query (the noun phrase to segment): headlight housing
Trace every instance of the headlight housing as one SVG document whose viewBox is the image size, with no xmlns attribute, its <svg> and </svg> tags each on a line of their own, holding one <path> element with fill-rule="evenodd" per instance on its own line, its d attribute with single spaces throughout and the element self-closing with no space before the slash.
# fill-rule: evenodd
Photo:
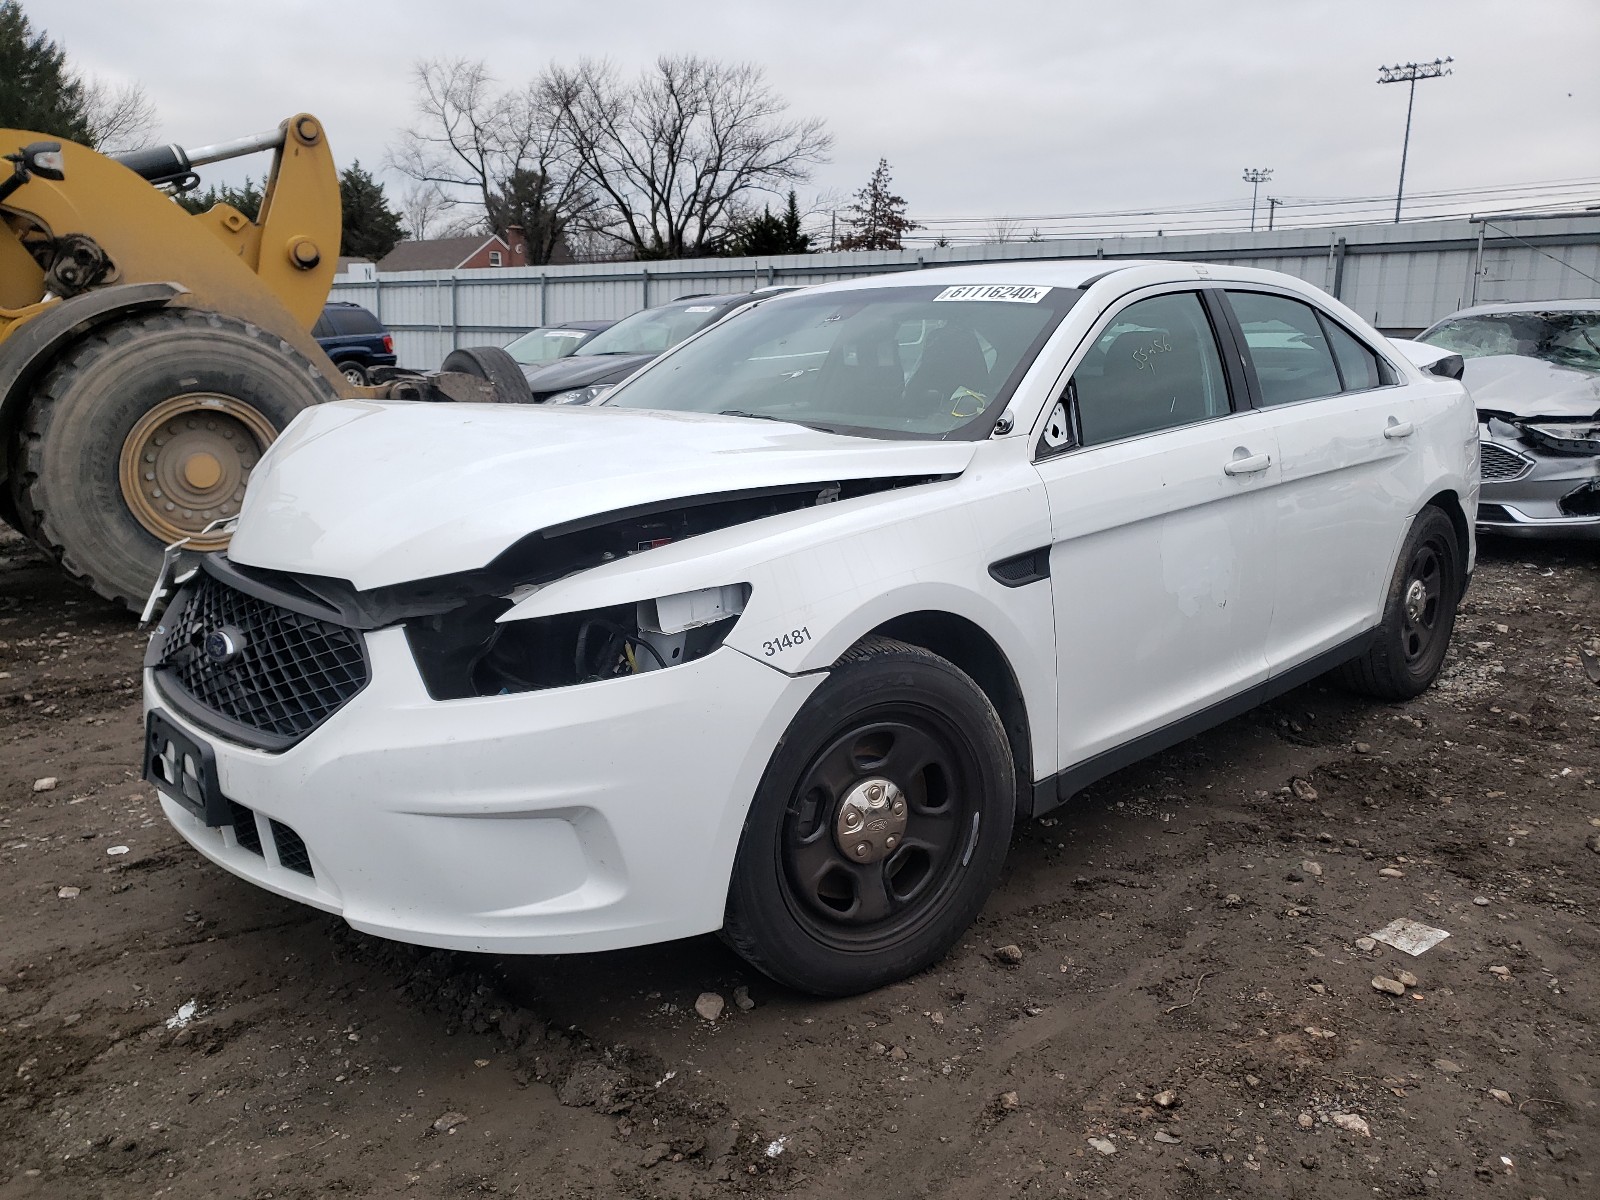
<svg viewBox="0 0 1600 1200">
<path fill-rule="evenodd" d="M 750 585 L 736 583 L 595 610 L 502 622 L 498 619 L 513 607 L 510 599 L 484 597 L 447 613 L 406 622 L 406 635 L 427 690 L 434 700 L 503 695 L 571 686 L 667 669 L 703 658 L 721 646 L 747 605 Z"/>
<path fill-rule="evenodd" d="M 611 384 L 596 384 L 561 392 L 551 396 L 544 403 L 553 405 L 585 405 L 594 403 L 611 391 L 617 385 Z"/>
</svg>

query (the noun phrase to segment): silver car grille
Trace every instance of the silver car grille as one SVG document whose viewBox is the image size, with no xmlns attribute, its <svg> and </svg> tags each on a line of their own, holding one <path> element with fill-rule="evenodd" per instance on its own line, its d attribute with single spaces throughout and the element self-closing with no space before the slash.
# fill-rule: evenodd
<svg viewBox="0 0 1600 1200">
<path fill-rule="evenodd" d="M 1534 467 L 1533 460 L 1496 442 L 1485 440 L 1480 442 L 1480 468 L 1482 482 L 1504 482 L 1520 479 Z"/>
</svg>

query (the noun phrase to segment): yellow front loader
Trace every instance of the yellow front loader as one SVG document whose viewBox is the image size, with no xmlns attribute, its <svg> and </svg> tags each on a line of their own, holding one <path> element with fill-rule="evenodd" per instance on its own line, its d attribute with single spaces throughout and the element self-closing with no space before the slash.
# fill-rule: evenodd
<svg viewBox="0 0 1600 1200">
<path fill-rule="evenodd" d="M 322 311 L 337 267 L 342 209 L 336 168 L 320 121 L 301 113 L 265 134 L 189 151 L 171 145 L 112 157 L 32 132 L 0 129 L 0 222 L 0 517 L 35 541 L 81 582 L 136 611 L 158 577 L 165 546 L 187 538 L 190 550 L 218 549 L 228 538 L 215 527 L 237 514 L 251 469 L 273 439 L 303 408 L 342 396 L 435 400 L 529 400 L 523 373 L 503 350 L 488 348 L 467 355 L 467 374 L 396 373 L 376 387 L 355 387 L 333 366 L 309 332 Z M 191 216 L 172 197 L 195 185 L 201 165 L 270 150 L 274 154 L 257 220 L 225 204 Z"/>
<path fill-rule="evenodd" d="M 0 181 L 0 515 L 100 594 L 136 609 L 157 576 L 164 545 L 188 537 L 194 549 L 216 548 L 226 540 L 206 528 L 237 513 L 250 470 L 272 439 L 303 408 L 351 391 L 309 332 L 322 310 L 336 269 L 342 225 L 338 178 L 323 129 L 313 116 L 298 115 L 268 134 L 190 152 L 171 146 L 114 158 L 26 131 L 0 130 L 0 151 L 12 169 Z M 271 149 L 275 154 L 257 221 L 224 204 L 193 217 L 170 194 L 193 184 L 199 165 Z"/>
</svg>

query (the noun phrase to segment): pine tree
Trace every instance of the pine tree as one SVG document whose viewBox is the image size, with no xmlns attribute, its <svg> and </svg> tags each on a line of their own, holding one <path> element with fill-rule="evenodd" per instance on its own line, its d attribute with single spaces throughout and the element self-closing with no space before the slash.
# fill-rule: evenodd
<svg viewBox="0 0 1600 1200">
<path fill-rule="evenodd" d="M 846 218 L 847 234 L 838 241 L 838 250 L 901 250 L 904 234 L 923 227 L 905 217 L 907 201 L 892 192 L 890 169 L 886 159 L 881 158 L 866 186 L 857 193 L 856 202 L 847 211 L 854 215 Z"/>
<path fill-rule="evenodd" d="M 219 203 L 229 204 L 253 222 L 258 219 L 260 206 L 264 197 L 263 193 L 264 181 L 260 184 L 247 176 L 243 185 L 239 187 L 225 184 L 220 186 L 213 184 L 204 192 L 192 192 L 175 196 L 176 202 L 187 211 L 196 215 L 206 212 Z"/>
<path fill-rule="evenodd" d="M 564 248 L 570 218 L 556 211 L 552 179 L 536 170 L 518 169 L 512 173 L 501 190 L 491 193 L 486 204 L 487 225 L 490 231 L 500 236 L 509 244 L 513 243 L 512 228 L 521 229 L 525 239 L 529 264 L 546 265 Z"/>
<path fill-rule="evenodd" d="M 340 175 L 340 191 L 343 227 L 340 256 L 361 258 L 376 262 L 388 254 L 405 237 L 402 219 L 389 208 L 383 187 L 372 175 L 361 168 L 358 160 Z"/>
<path fill-rule="evenodd" d="M 67 67 L 65 51 L 42 32 L 35 32 L 16 0 L 0 1 L 0 127 L 32 131 L 93 146 L 95 139 L 83 85 Z M 17 147 L 6 147 L 8 153 Z"/>
<path fill-rule="evenodd" d="M 811 249 L 811 237 L 803 232 L 795 191 L 790 189 L 785 209 L 781 215 L 774 215 L 767 206 L 760 215 L 735 224 L 724 243 L 723 252 L 731 256 L 784 255 L 809 253 Z"/>
</svg>

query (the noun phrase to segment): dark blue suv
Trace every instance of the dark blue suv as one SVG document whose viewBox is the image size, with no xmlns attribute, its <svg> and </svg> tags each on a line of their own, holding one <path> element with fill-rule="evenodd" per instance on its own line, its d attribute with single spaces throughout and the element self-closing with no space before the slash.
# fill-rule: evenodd
<svg viewBox="0 0 1600 1200">
<path fill-rule="evenodd" d="M 353 302 L 328 302 L 313 329 L 313 335 L 336 366 L 353 385 L 362 386 L 368 384 L 371 368 L 395 365 L 397 361 L 392 337 L 371 312 Z"/>
</svg>

